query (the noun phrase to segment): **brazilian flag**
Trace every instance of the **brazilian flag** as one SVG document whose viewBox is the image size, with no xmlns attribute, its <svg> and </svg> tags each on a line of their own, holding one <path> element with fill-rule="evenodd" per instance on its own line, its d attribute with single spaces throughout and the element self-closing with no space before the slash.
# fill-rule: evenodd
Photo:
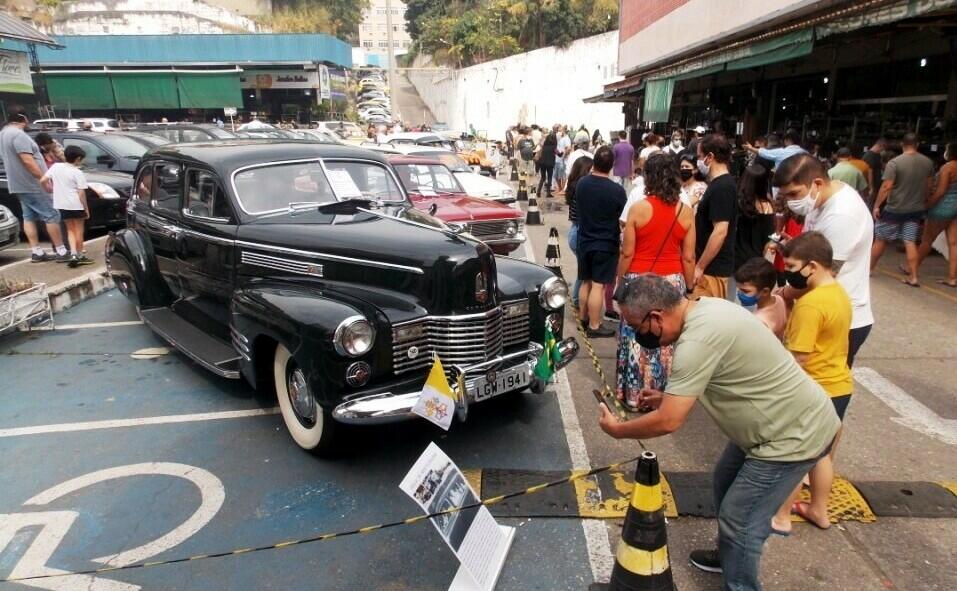
<svg viewBox="0 0 957 591">
<path fill-rule="evenodd" d="M 561 361 L 561 354 L 556 340 L 550 328 L 546 325 L 544 336 L 544 350 L 539 360 L 534 369 L 534 375 L 544 382 L 548 382 L 552 377 L 555 371 L 555 365 Z"/>
</svg>

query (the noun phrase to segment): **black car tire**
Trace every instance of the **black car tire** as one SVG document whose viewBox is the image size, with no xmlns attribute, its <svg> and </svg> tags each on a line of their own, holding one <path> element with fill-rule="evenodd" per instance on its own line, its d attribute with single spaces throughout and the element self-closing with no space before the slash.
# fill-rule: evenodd
<svg viewBox="0 0 957 591">
<path fill-rule="evenodd" d="M 294 372 L 301 371 L 293 355 L 284 345 L 279 344 L 276 348 L 273 366 L 275 389 L 282 416 L 291 437 L 304 450 L 320 455 L 331 452 L 333 448 L 336 426 L 330 411 L 320 406 L 312 393 L 307 391 L 307 395 L 311 397 L 315 415 L 311 425 L 304 424 L 300 414 L 295 410 L 291 397 L 290 379 Z"/>
</svg>

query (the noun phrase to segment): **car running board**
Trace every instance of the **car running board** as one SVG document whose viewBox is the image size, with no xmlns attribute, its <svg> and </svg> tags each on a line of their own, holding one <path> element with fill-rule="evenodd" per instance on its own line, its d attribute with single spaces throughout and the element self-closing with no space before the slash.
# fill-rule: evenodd
<svg viewBox="0 0 957 591">
<path fill-rule="evenodd" d="M 181 352 L 206 369 L 225 378 L 236 379 L 240 377 L 239 367 L 240 357 L 235 349 L 229 345 L 205 333 L 184 319 L 169 308 L 157 308 L 146 310 L 141 310 L 139 314 L 145 324 Z"/>
</svg>

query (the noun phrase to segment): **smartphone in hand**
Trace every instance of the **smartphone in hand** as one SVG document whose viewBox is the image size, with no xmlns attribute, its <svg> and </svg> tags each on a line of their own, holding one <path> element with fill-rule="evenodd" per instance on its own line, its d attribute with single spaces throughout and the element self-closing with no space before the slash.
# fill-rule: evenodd
<svg viewBox="0 0 957 591">
<path fill-rule="evenodd" d="M 593 388 L 593 394 L 598 402 L 605 405 L 609 410 L 613 414 L 617 417 L 619 421 L 624 421 L 628 420 L 628 416 L 616 399 L 611 396 L 605 394 L 599 390 Z"/>
</svg>

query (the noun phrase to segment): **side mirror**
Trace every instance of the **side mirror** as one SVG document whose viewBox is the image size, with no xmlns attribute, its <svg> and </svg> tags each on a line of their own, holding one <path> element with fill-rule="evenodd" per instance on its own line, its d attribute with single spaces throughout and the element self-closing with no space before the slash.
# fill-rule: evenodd
<svg viewBox="0 0 957 591">
<path fill-rule="evenodd" d="M 105 154 L 98 156 L 96 160 L 97 164 L 104 164 L 108 166 L 108 167 L 112 167 L 117 161 L 111 156 Z"/>
</svg>

